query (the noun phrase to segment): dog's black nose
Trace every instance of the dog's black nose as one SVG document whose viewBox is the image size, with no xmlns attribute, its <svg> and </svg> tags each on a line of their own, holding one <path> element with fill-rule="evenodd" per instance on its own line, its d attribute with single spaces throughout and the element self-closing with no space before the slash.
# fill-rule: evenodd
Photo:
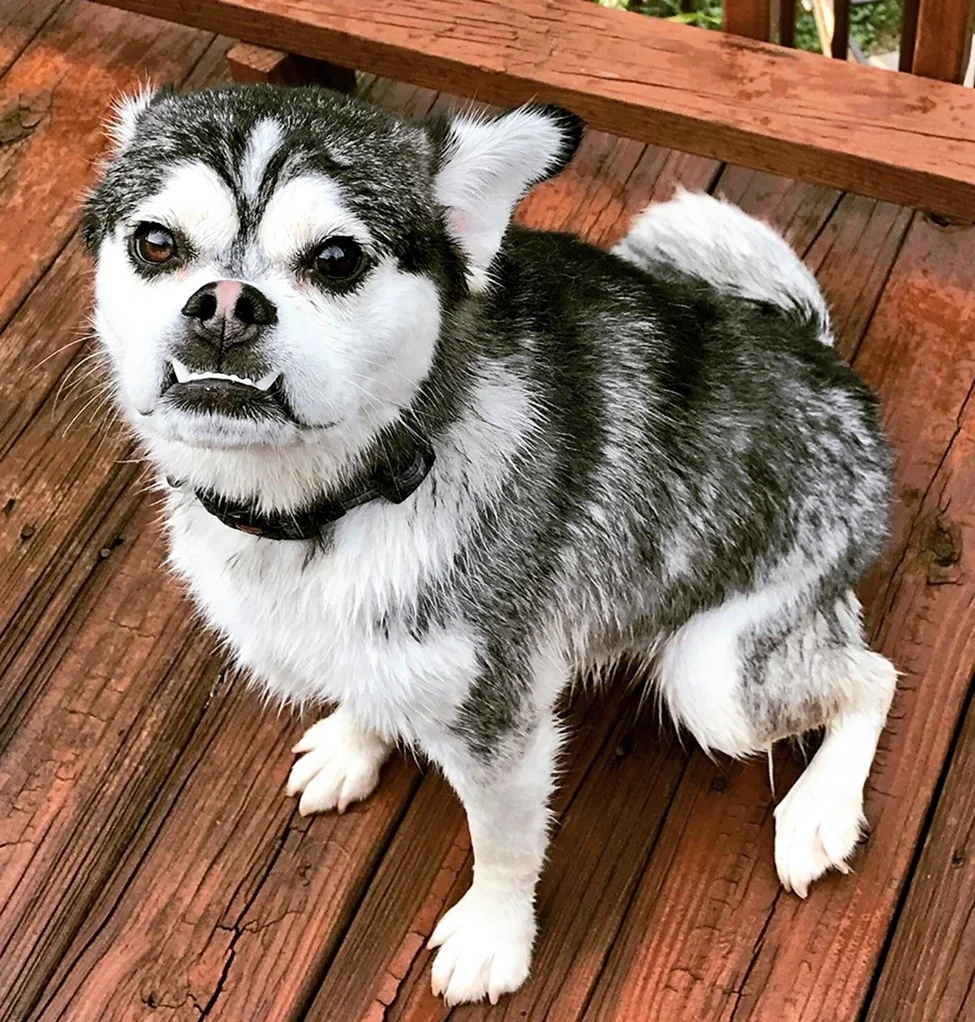
<svg viewBox="0 0 975 1022">
<path fill-rule="evenodd" d="M 248 284 L 237 280 L 219 280 L 207 284 L 197 290 L 187 301 L 181 311 L 191 321 L 194 335 L 223 350 L 237 345 L 253 343 L 262 335 L 263 328 L 274 324 L 277 320 L 276 307 L 259 290 Z"/>
</svg>

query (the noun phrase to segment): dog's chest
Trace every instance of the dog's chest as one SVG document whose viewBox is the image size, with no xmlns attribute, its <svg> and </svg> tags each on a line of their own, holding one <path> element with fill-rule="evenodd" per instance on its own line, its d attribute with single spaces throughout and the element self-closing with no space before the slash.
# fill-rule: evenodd
<svg viewBox="0 0 975 1022">
<path fill-rule="evenodd" d="M 255 539 L 226 527 L 194 503 L 180 502 L 170 509 L 171 559 L 211 624 L 228 638 L 236 656 L 276 698 L 294 702 L 326 700 L 351 704 L 377 728 L 407 737 L 417 715 L 448 714 L 461 702 L 477 658 L 472 637 L 442 599 L 438 624 L 417 629 L 417 606 L 427 593 L 444 589 L 435 583 L 454 546 L 448 530 L 395 507 L 374 506 L 357 510 L 337 525 L 332 541 L 322 551 L 313 552 L 306 543 Z"/>
</svg>

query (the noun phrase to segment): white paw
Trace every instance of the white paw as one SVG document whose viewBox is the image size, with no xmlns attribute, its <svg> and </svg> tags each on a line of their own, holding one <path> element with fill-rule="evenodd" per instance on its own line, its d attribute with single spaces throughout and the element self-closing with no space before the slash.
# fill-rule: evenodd
<svg viewBox="0 0 975 1022">
<path fill-rule="evenodd" d="M 365 799 L 377 787 L 380 769 L 388 754 L 389 746 L 379 737 L 363 729 L 345 712 L 339 710 L 310 728 L 291 751 L 301 755 L 292 768 L 287 785 L 287 795 L 293 796 L 300 792 L 299 813 L 303 816 L 337 809 L 342 814 L 351 803 Z"/>
<path fill-rule="evenodd" d="M 500 996 L 517 990 L 528 976 L 535 933 L 534 911 L 530 898 L 493 898 L 481 894 L 473 887 L 440 920 L 428 944 L 430 948 L 440 948 L 432 967 L 432 990 L 435 995 L 442 995 L 447 1005 L 480 1001 L 486 996 L 495 1005 Z"/>
<path fill-rule="evenodd" d="M 862 792 L 850 792 L 825 776 L 825 771 L 817 771 L 815 761 L 806 770 L 775 810 L 775 858 L 778 875 L 784 887 L 802 898 L 807 896 L 809 884 L 832 867 L 845 874 L 850 872 L 849 861 L 867 824 L 862 810 Z"/>
</svg>

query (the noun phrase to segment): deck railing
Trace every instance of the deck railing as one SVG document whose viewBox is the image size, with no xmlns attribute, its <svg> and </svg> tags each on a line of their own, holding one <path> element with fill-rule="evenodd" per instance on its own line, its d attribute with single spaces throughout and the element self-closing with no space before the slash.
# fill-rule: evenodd
<svg viewBox="0 0 975 1022">
<path fill-rule="evenodd" d="M 503 106 L 538 100 L 569 107 L 597 130 L 975 222 L 975 91 L 950 82 L 962 79 L 975 0 L 919 0 L 909 75 L 826 58 L 727 33 L 709 32 L 576 0 L 408 0 L 392 5 L 383 0 L 170 0 L 100 0 L 116 6 L 176 21 L 343 68 L 335 73 L 352 80 L 353 69 Z M 772 40 L 773 14 L 778 15 L 776 39 L 783 37 L 781 0 L 725 0 L 728 29 Z"/>
<path fill-rule="evenodd" d="M 972 43 L 975 0 L 904 0 L 898 70 L 949 82 L 962 83 L 968 67 Z M 724 30 L 733 34 L 793 47 L 795 42 L 795 0 L 724 0 Z M 846 60 L 850 49 L 850 12 L 852 0 L 817 0 L 833 24 L 829 46 L 832 58 Z"/>
</svg>

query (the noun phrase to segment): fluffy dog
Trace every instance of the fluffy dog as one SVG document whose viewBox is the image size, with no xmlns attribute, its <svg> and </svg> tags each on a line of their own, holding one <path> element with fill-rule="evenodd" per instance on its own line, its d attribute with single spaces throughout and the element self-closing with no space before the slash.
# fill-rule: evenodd
<svg viewBox="0 0 975 1022">
<path fill-rule="evenodd" d="M 766 751 L 779 739 L 823 727 L 822 747 L 776 811 L 775 862 L 783 884 L 800 895 L 828 868 L 844 869 L 861 833 L 863 789 L 895 688 L 895 669 L 865 644 L 855 586 L 887 538 L 892 468 L 875 398 L 834 353 L 827 309 L 814 279 L 773 230 L 714 198 L 684 194 L 641 215 L 612 254 L 568 236 L 512 227 L 513 208 L 530 187 L 570 162 L 583 128 L 567 111 L 532 105 L 494 118 L 464 114 L 417 123 L 325 90 L 244 86 L 184 94 L 147 91 L 121 104 L 105 174 L 86 206 L 85 235 L 98 260 L 95 323 L 111 362 L 118 401 L 165 482 L 172 565 L 237 659 L 269 694 L 288 703 L 337 706 L 301 739 L 289 786 L 304 813 L 341 810 L 372 792 L 394 743 L 411 745 L 441 768 L 467 810 L 475 860 L 473 885 L 434 930 L 433 988 L 451 1003 L 496 998 L 526 980 L 535 933 L 534 892 L 545 854 L 554 766 L 563 737 L 558 700 L 575 677 L 627 656 L 642 659 L 671 714 L 705 749 L 737 758 Z"/>
</svg>

